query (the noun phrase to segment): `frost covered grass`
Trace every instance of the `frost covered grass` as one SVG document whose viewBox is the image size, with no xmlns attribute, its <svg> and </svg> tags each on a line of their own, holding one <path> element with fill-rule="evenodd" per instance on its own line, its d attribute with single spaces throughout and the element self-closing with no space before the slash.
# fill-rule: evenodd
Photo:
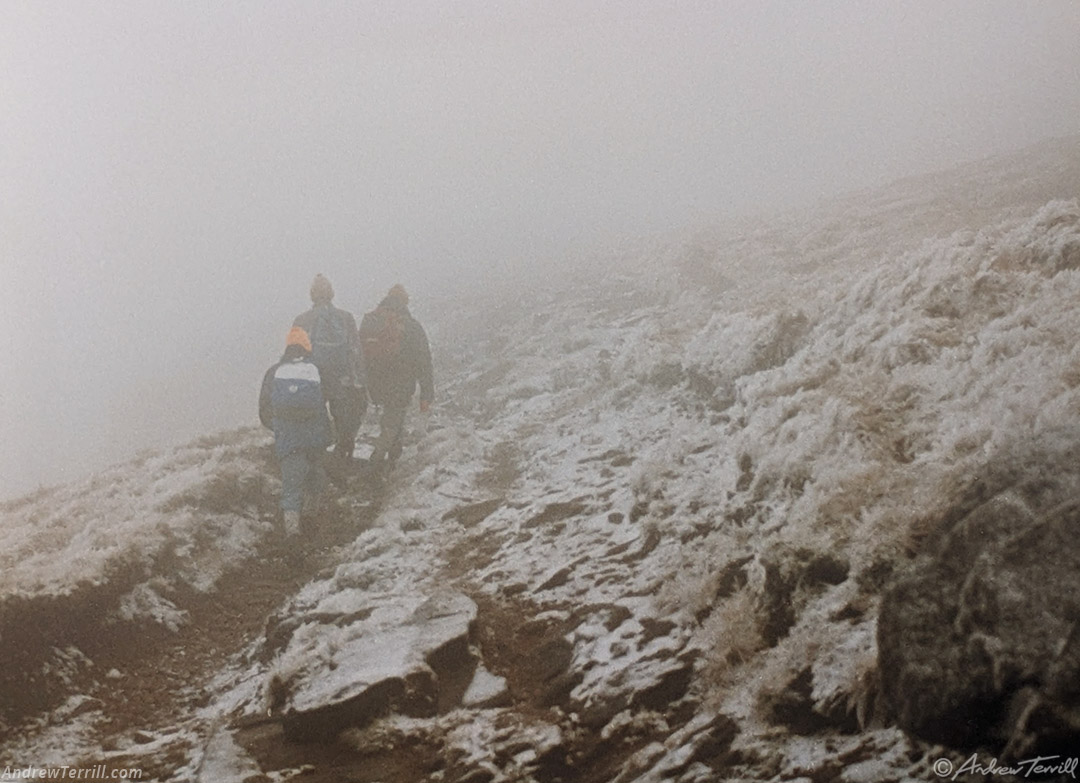
<svg viewBox="0 0 1080 783">
<path fill-rule="evenodd" d="M 199 439 L 170 451 L 146 453 L 80 482 L 44 490 L 3 505 L 4 524 L 0 530 L 0 594 L 6 598 L 59 597 L 107 583 L 121 572 L 140 582 L 120 608 L 128 616 L 157 613 L 167 605 L 154 596 L 164 581 L 206 592 L 230 565 L 253 554 L 257 545 L 270 532 L 276 486 L 264 432 L 251 428 Z"/>
<path fill-rule="evenodd" d="M 481 526 L 488 535 L 529 540 L 528 547 L 503 546 L 483 574 L 484 584 L 508 581 L 543 587 L 543 601 L 598 605 L 656 589 L 660 611 L 692 618 L 707 673 L 727 709 L 751 719 L 769 696 L 753 683 L 759 678 L 783 685 L 811 666 L 813 700 L 826 713 L 850 714 L 863 725 L 874 718 L 874 597 L 889 573 L 905 564 L 946 508 L 994 466 L 1066 455 L 1080 442 L 1080 356 L 1073 337 L 1080 326 L 1080 217 L 1075 186 L 1051 173 L 1041 189 L 1038 171 L 1007 167 L 979 182 L 980 203 L 969 210 L 938 209 L 958 192 L 950 179 L 936 192 L 926 180 L 900 184 L 821 223 L 781 220 L 773 227 L 718 241 L 708 254 L 692 248 L 685 263 L 717 287 L 685 291 L 685 280 L 662 276 L 679 257 L 675 253 L 639 261 L 638 274 L 659 281 L 622 310 L 621 281 L 588 282 L 542 306 L 544 330 L 530 311 L 492 314 L 483 329 L 499 335 L 501 352 L 473 357 L 470 377 L 453 389 L 458 410 L 483 412 L 473 439 L 515 443 L 517 476 L 509 496 L 533 501 L 524 511 L 494 514 Z M 831 555 L 853 578 L 843 584 L 795 585 L 785 595 L 792 617 L 774 618 L 777 552 Z M 528 520 L 542 508 L 546 503 L 583 499 L 585 510 L 549 536 L 529 533 Z M 640 561 L 628 567 L 598 553 L 656 538 Z M 452 468 L 465 497 L 482 485 L 464 479 L 472 464 L 465 458 Z M 1054 169 L 1077 167 L 1075 155 Z"/>
</svg>

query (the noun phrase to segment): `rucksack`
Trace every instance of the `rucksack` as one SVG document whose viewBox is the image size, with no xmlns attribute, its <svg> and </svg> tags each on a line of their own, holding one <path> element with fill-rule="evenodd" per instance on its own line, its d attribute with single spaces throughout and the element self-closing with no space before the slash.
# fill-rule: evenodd
<svg viewBox="0 0 1080 783">
<path fill-rule="evenodd" d="M 305 361 L 282 362 L 275 371 L 271 389 L 272 416 L 283 418 L 304 418 L 325 410 L 325 405 L 318 368 L 311 362 Z"/>
<path fill-rule="evenodd" d="M 315 308 L 313 321 L 309 336 L 312 347 L 312 359 L 328 383 L 333 384 L 351 375 L 349 337 L 344 318 L 330 306 Z"/>
<path fill-rule="evenodd" d="M 389 308 L 381 307 L 363 316 L 359 330 L 361 349 L 365 363 L 376 364 L 400 355 L 404 341 L 405 325 L 401 314 Z"/>
</svg>

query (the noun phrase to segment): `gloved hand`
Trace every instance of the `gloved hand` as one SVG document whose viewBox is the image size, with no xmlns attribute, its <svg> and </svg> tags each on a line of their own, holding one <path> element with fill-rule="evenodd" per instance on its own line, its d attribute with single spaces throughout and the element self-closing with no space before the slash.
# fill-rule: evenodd
<svg viewBox="0 0 1080 783">
<path fill-rule="evenodd" d="M 421 399 L 419 402 L 419 408 L 421 413 L 426 413 L 430 410 L 431 402 L 430 400 Z"/>
</svg>

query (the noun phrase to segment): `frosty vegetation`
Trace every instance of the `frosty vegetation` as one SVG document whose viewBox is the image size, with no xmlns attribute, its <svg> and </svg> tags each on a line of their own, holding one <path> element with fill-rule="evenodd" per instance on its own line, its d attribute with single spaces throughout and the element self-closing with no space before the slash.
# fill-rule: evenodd
<svg viewBox="0 0 1080 783">
<path fill-rule="evenodd" d="M 566 696 L 582 725 L 598 733 L 650 718 L 633 710 L 639 688 L 691 661 L 701 714 L 721 712 L 739 723 L 744 746 L 766 746 L 773 761 L 752 774 L 788 780 L 862 742 L 876 749 L 846 771 L 850 779 L 929 774 L 911 761 L 909 739 L 882 719 L 876 682 L 878 604 L 883 587 L 940 534 L 941 511 L 1002 460 L 1064 460 L 1080 441 L 1080 225 L 1078 140 L 1074 138 L 934 177 L 919 178 L 812 210 L 744 223 L 653 248 L 620 251 L 618 272 L 598 262 L 526 290 L 483 291 L 432 306 L 428 330 L 436 353 L 439 407 L 430 427 L 416 430 L 376 526 L 334 552 L 336 564 L 284 604 L 280 616 L 306 618 L 278 649 L 260 640 L 218 675 L 211 705 L 182 724 L 189 773 L 205 758 L 208 728 L 225 716 L 262 714 L 273 697 L 268 683 L 298 683 L 371 625 L 320 625 L 317 616 L 357 612 L 378 596 L 406 596 L 405 609 L 449 583 L 490 602 L 527 599 L 553 622 L 565 622 L 574 662 L 585 674 Z M 0 558 L 4 621 L 26 620 L 43 607 L 98 594 L 104 623 L 154 622 L 182 629 L 186 594 L 213 592 L 220 576 L 255 556 L 271 537 L 276 482 L 264 431 L 246 428 L 205 438 L 173 451 L 147 454 L 78 484 L 48 489 L 3 505 Z M 843 728 L 832 743 L 807 743 L 798 731 L 766 740 L 782 690 L 804 675 L 813 708 Z M 649 745 L 622 766 L 620 781 L 662 779 L 667 767 L 692 780 L 693 767 L 676 765 L 677 728 L 668 744 Z M 441 718 L 458 759 L 482 760 L 488 718 Z M 59 731 L 39 722 L 12 734 L 14 748 L 47 757 Z M 528 733 L 541 748 L 567 727 L 541 722 Z M 84 751 L 93 756 L 95 712 L 79 715 Z M 575 625 L 573 607 L 600 607 Z"/>
</svg>

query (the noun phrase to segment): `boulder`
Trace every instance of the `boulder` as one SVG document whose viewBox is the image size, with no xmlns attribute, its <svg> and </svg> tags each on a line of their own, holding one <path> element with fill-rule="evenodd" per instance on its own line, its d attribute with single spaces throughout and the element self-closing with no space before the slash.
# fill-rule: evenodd
<svg viewBox="0 0 1080 783">
<path fill-rule="evenodd" d="M 343 630 L 342 639 L 329 654 L 322 650 L 317 664 L 308 666 L 296 681 L 290 682 L 282 722 L 286 738 L 297 742 L 330 741 L 345 728 L 360 727 L 385 714 L 396 712 L 415 717 L 428 717 L 458 704 L 471 681 L 477 663 L 468 642 L 477 611 L 476 603 L 462 594 L 450 592 L 428 598 L 408 612 L 379 611 Z M 295 658 L 306 654 L 307 650 L 286 650 Z"/>
<path fill-rule="evenodd" d="M 878 622 L 878 652 L 882 691 L 889 711 L 902 728 L 919 737 L 957 747 L 990 746 L 1008 759 L 1080 748 L 1080 552 L 1080 500 L 1069 501 L 1045 513 L 1036 512 L 1021 495 L 1006 492 L 975 508 L 948 533 L 939 552 L 885 592 Z"/>
</svg>

